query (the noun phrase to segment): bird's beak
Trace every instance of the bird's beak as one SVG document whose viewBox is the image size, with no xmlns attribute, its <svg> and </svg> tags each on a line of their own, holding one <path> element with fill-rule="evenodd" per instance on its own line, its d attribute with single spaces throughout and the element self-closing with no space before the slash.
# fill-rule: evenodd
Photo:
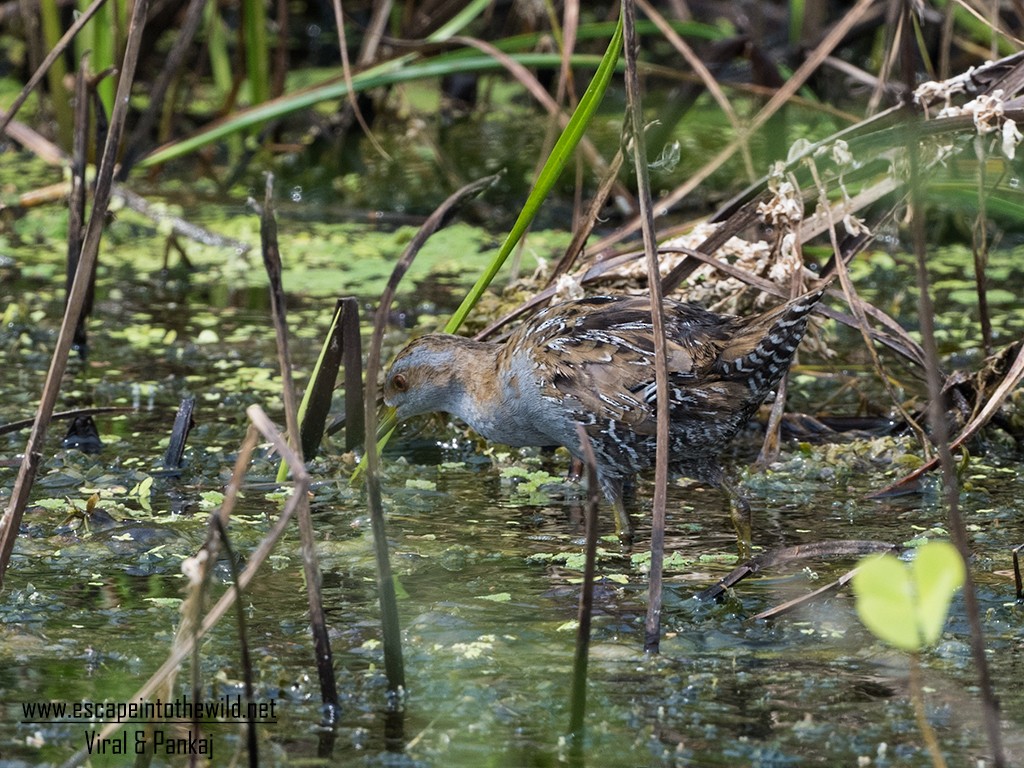
<svg viewBox="0 0 1024 768">
<path fill-rule="evenodd" d="M 378 441 L 387 437 L 396 427 L 398 422 L 396 408 L 393 406 L 384 405 L 379 413 L 379 419 L 377 429 L 377 439 Z"/>
</svg>

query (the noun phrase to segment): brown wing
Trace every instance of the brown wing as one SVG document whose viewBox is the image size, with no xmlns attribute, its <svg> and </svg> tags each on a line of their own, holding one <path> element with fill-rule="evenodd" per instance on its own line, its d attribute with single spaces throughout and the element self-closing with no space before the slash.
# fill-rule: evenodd
<svg viewBox="0 0 1024 768">
<path fill-rule="evenodd" d="M 545 397 L 558 399 L 575 412 L 577 421 L 603 432 L 609 423 L 620 424 L 639 435 L 653 435 L 656 429 L 654 351 L 649 299 L 641 297 L 596 297 L 555 306 L 539 314 L 516 333 L 529 338 L 537 367 L 545 386 Z M 719 356 L 732 320 L 686 304 L 665 302 L 665 325 L 670 388 L 685 388 L 707 371 Z"/>
</svg>

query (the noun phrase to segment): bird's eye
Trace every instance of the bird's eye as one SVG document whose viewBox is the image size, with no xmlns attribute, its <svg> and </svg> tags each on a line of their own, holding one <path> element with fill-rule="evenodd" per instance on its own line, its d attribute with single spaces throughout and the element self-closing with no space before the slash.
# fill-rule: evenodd
<svg viewBox="0 0 1024 768">
<path fill-rule="evenodd" d="M 395 390 L 402 393 L 408 389 L 408 382 L 406 378 L 403 374 L 396 374 L 392 380 L 392 384 Z"/>
</svg>

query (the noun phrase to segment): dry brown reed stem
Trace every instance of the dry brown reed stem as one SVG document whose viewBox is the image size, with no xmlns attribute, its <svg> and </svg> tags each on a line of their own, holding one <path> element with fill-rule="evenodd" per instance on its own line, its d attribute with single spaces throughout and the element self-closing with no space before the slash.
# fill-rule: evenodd
<svg viewBox="0 0 1024 768">
<path fill-rule="evenodd" d="M 0 589 L 39 465 L 42 460 L 45 438 L 66 368 L 76 326 L 87 296 L 90 278 L 96 263 L 106 215 L 109 206 L 116 160 L 127 114 L 130 94 L 148 7 L 148 0 L 137 0 L 133 8 L 126 48 L 106 142 L 98 170 L 92 212 L 87 228 L 77 271 L 66 305 L 63 319 L 37 411 L 36 420 L 32 430 L 6 512 L 0 520 Z"/>
<path fill-rule="evenodd" d="M 910 122 L 906 134 L 910 192 L 910 211 L 913 248 L 916 259 L 920 331 L 927 363 L 925 371 L 929 394 L 929 410 L 930 424 L 942 471 L 943 491 L 951 536 L 964 562 L 965 574 L 963 589 L 965 609 L 971 632 L 971 651 L 977 675 L 983 719 L 995 768 L 1004 768 L 1007 764 L 1002 745 L 999 705 L 989 673 L 980 609 L 972 573 L 970 544 L 959 506 L 960 487 L 950 444 L 942 395 L 943 385 L 934 325 L 934 306 L 931 300 L 927 260 L 927 243 L 919 139 L 916 123 Z M 904 66 L 905 78 L 912 76 L 911 48 L 907 44 L 904 48 Z M 908 5 L 904 10 L 904 16 L 909 17 Z"/>
<path fill-rule="evenodd" d="M 983 161 L 977 164 L 977 191 L 978 209 L 972 229 L 972 251 L 974 259 L 975 282 L 983 350 L 987 357 L 993 353 L 993 336 L 988 296 L 987 266 L 989 258 L 988 220 L 987 207 L 988 189 L 986 165 Z"/>
<path fill-rule="evenodd" d="M 344 373 L 345 421 L 345 449 L 351 451 L 364 444 L 366 439 L 364 394 L 362 376 L 362 366 L 361 341 L 359 324 L 360 318 L 359 301 L 352 296 L 342 300 L 342 308 L 339 320 Z"/>
<path fill-rule="evenodd" d="M 376 136 L 371 130 L 358 104 L 357 92 L 352 79 L 352 68 L 349 60 L 348 49 L 345 37 L 345 29 L 344 14 L 341 0 L 332 0 L 332 5 L 335 18 L 339 49 L 342 66 L 342 73 L 347 90 L 346 98 L 348 107 L 351 111 L 364 134 L 368 139 L 376 152 L 386 161 L 391 161 L 391 157 L 382 146 Z"/>
<path fill-rule="evenodd" d="M 465 36 L 453 36 L 450 41 L 475 48 L 498 61 L 531 95 L 545 110 L 558 119 L 560 127 L 563 131 L 569 121 L 570 117 L 551 96 L 529 69 L 490 43 L 479 39 Z M 601 155 L 591 140 L 584 136 L 580 139 L 578 147 L 588 164 L 599 174 L 603 173 L 608 166 L 607 162 Z"/>
<path fill-rule="evenodd" d="M 277 228 L 273 205 L 273 175 L 268 173 L 261 219 L 261 247 L 270 285 L 271 305 L 283 390 L 282 395 L 290 444 L 300 464 L 304 464 L 297 413 L 297 401 L 289 349 L 284 291 L 282 281 L 282 266 L 277 236 Z M 316 539 L 310 513 L 308 499 L 304 498 L 297 508 L 303 563 L 316 661 L 323 703 L 334 710 L 339 706 L 333 666 L 333 659 L 322 601 L 322 576 L 316 553 Z M 294 473 L 296 465 L 289 461 L 288 465 Z"/>
<path fill-rule="evenodd" d="M 564 95 L 568 96 L 571 103 L 575 104 L 577 97 L 571 59 L 575 48 L 580 20 L 580 0 L 565 0 L 563 10 L 563 17 L 561 27 L 561 50 L 562 54 L 556 100 L 561 101 Z"/>
<path fill-rule="evenodd" d="M 82 57 L 75 79 L 72 149 L 70 168 L 70 188 L 68 196 L 68 224 L 65 296 L 70 295 L 81 257 L 86 221 L 86 216 L 88 149 L 90 102 L 88 98 L 87 78 L 88 54 Z M 95 267 L 94 263 L 83 305 L 83 310 L 76 319 L 73 343 L 78 346 L 84 358 L 86 350 L 86 320 L 93 308 L 95 292 Z"/>
<path fill-rule="evenodd" d="M 259 764 L 257 735 L 253 704 L 254 698 L 253 668 L 247 631 L 246 608 L 243 604 L 238 584 L 239 566 L 226 529 L 217 515 L 213 515 L 210 521 L 224 549 L 230 570 L 232 582 L 230 588 L 238 592 L 238 598 L 235 603 L 235 613 L 237 633 L 236 639 L 239 655 L 239 663 L 242 673 L 246 704 L 246 743 L 248 752 L 249 764 L 252 768 L 258 768 Z M 193 649 L 194 660 L 192 665 L 193 685 L 193 699 L 197 702 L 202 701 L 201 674 L 199 659 L 199 648 L 196 644 Z M 198 711 L 193 712 L 193 724 L 198 732 L 201 727 Z M 172 696 L 169 690 L 168 700 Z M 332 724 L 336 718 L 331 717 Z"/>
<path fill-rule="evenodd" d="M 1024 603 L 1024 578 L 1022 575 L 1020 560 L 1020 553 L 1024 549 L 1024 545 L 1019 545 L 1012 549 L 1012 556 L 1014 575 L 1016 600 L 1018 604 Z"/>
<path fill-rule="evenodd" d="M 5 132 L 9 123 L 31 93 L 39 84 L 49 69 L 58 58 L 63 55 L 67 47 L 78 33 L 103 5 L 107 0 L 95 0 L 86 9 L 76 16 L 74 22 L 59 40 L 30 78 L 7 111 L 0 116 L 0 135 Z M 55 98 L 61 98 L 58 94 Z M 132 65 L 134 70 L 134 61 Z"/>
<path fill-rule="evenodd" d="M 621 8 L 623 19 L 623 43 L 626 67 L 626 85 L 628 142 L 631 146 L 637 180 L 643 239 L 647 260 L 648 284 L 651 301 L 652 328 L 655 356 L 656 418 L 657 424 L 656 439 L 655 484 L 652 506 L 648 601 L 645 625 L 644 650 L 649 653 L 658 653 L 660 649 L 665 524 L 668 477 L 670 406 L 667 359 L 659 264 L 644 136 L 644 124 L 637 64 L 639 44 L 636 32 L 634 0 L 623 0 Z"/>
<path fill-rule="evenodd" d="M 370 64 L 375 58 L 388 23 L 393 5 L 393 0 L 374 0 L 371 19 L 364 32 L 357 62 L 358 66 Z"/>
<path fill-rule="evenodd" d="M 818 46 L 812 51 L 801 65 L 745 128 L 743 135 L 734 139 L 711 160 L 699 169 L 684 183 L 656 203 L 655 210 L 668 210 L 687 196 L 732 157 L 750 135 L 759 129 L 802 87 L 824 59 L 835 49 L 850 30 L 868 11 L 875 0 L 859 0 L 830 31 Z M 641 216 L 637 216 L 595 245 L 593 251 L 599 252 L 632 235 L 641 227 Z"/>
<path fill-rule="evenodd" d="M 260 407 L 254 404 L 245 410 L 252 425 L 240 448 L 232 477 L 225 491 L 225 498 L 218 513 L 223 523 L 228 519 L 256 443 L 256 434 L 261 434 L 292 468 L 294 492 L 288 499 L 277 521 L 249 557 L 237 580 L 237 589 L 226 590 L 190 634 L 177 636 L 166 660 L 134 694 L 125 700 L 149 700 L 178 669 L 182 662 L 234 604 L 238 595 L 245 591 L 272 552 L 300 506 L 308 503 L 308 492 L 311 479 L 302 463 L 278 429 Z M 69 768 L 80 765 L 90 757 L 84 747 L 60 767 Z M 125 724 L 109 723 L 100 731 L 99 738 L 108 738 L 119 731 Z M 208 567 L 212 566 L 212 560 L 206 556 Z"/>
<path fill-rule="evenodd" d="M 904 34 L 910 34 L 907 45 L 910 45 L 909 40 L 913 39 L 913 30 L 908 31 L 904 24 L 904 15 L 899 13 L 902 0 L 891 0 L 885 4 L 886 19 L 883 27 L 886 37 L 883 49 L 884 55 L 875 87 L 869 99 L 867 110 L 868 114 L 873 114 L 877 111 L 890 80 L 890 76 L 897 56 L 903 46 L 901 44 Z"/>
<path fill-rule="evenodd" d="M 664 17 L 646 0 L 636 0 L 639 8 L 657 27 L 666 40 L 676 49 L 704 85 L 727 119 L 736 135 L 743 139 L 739 147 L 742 156 L 745 170 L 750 181 L 757 179 L 750 150 L 750 133 L 744 133 L 741 122 L 726 95 L 711 72 L 690 46 L 672 27 Z"/>
</svg>

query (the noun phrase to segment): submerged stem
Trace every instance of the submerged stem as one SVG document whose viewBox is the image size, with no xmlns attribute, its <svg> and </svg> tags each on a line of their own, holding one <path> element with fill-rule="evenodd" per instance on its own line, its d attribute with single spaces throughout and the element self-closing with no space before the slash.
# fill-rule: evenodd
<svg viewBox="0 0 1024 768">
<path fill-rule="evenodd" d="M 923 687 L 921 679 L 920 660 L 918 652 L 912 652 L 910 656 L 909 679 L 911 699 L 913 703 L 916 721 L 930 755 L 935 768 L 947 768 L 947 764 L 940 748 L 937 737 L 927 718 Z"/>
</svg>

